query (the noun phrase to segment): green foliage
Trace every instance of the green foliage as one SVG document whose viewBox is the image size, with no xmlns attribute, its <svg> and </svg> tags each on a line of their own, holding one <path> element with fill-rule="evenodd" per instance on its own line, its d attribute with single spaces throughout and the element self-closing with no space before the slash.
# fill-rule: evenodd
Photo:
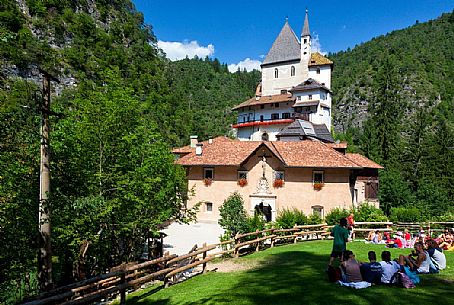
<svg viewBox="0 0 454 305">
<path fill-rule="evenodd" d="M 246 212 L 244 208 L 244 202 L 242 196 L 237 192 L 230 195 L 223 203 L 223 205 L 219 208 L 220 214 L 220 218 L 218 222 L 221 227 L 225 230 L 229 232 L 231 237 L 233 237 L 239 232 L 243 233 L 248 231 L 248 220 Z"/>
<path fill-rule="evenodd" d="M 248 217 L 247 221 L 248 223 L 248 232 L 252 232 L 258 230 L 260 231 L 265 229 L 265 225 L 266 223 L 263 217 L 263 216 L 256 212 L 252 217 Z"/>
<path fill-rule="evenodd" d="M 424 220 L 422 216 L 423 216 L 420 209 L 416 207 L 399 207 L 395 208 L 392 208 L 391 211 L 390 220 L 394 222 L 418 222 L 422 220 Z"/>
<path fill-rule="evenodd" d="M 308 220 L 305 214 L 301 211 L 295 208 L 291 209 L 284 209 L 278 212 L 278 214 L 276 218 L 276 226 L 279 228 L 284 228 L 282 229 L 291 228 L 295 226 L 293 225 L 302 225 L 306 224 Z"/>
<path fill-rule="evenodd" d="M 366 203 L 362 203 L 359 207 L 355 209 L 354 213 L 354 217 L 355 221 L 364 222 L 384 222 L 388 221 L 387 217 L 384 215 L 383 210 L 380 209 L 375 207 L 374 205 Z"/>
<path fill-rule="evenodd" d="M 454 198 L 454 167 L 442 165 L 454 163 L 454 153 L 454 88 L 452 80 L 454 76 L 454 63 L 451 59 L 454 55 L 454 15 L 452 11 L 426 23 L 418 23 L 413 26 L 378 37 L 349 50 L 329 55 L 336 65 L 333 72 L 334 112 L 336 124 L 343 132 L 337 134 L 335 138 L 347 140 L 352 149 L 357 150 L 385 167 L 380 176 L 379 198 L 383 209 L 388 216 L 392 207 L 416 205 L 427 216 L 441 215 L 450 208 Z M 364 109 L 364 105 L 368 105 L 367 116 L 347 109 Z"/>
<path fill-rule="evenodd" d="M 334 225 L 339 224 L 339 220 L 342 218 L 346 218 L 351 212 L 348 210 L 339 208 L 335 208 L 331 210 L 330 210 L 325 217 L 325 222 L 329 225 Z"/>
<path fill-rule="evenodd" d="M 396 207 L 405 206 L 411 205 L 415 200 L 413 195 L 407 183 L 403 180 L 401 175 L 398 171 L 388 170 L 383 170 L 380 174 L 380 189 L 379 196 L 381 208 L 382 208 L 386 215 L 389 215 L 392 207 Z"/>
<path fill-rule="evenodd" d="M 323 219 L 319 216 L 321 215 L 315 214 L 311 214 L 307 219 L 307 224 L 310 225 L 319 224 L 323 223 Z"/>
</svg>

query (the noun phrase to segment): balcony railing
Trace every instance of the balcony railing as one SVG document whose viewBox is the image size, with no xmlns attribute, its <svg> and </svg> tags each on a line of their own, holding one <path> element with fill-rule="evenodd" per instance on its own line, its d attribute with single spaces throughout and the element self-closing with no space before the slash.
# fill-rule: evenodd
<svg viewBox="0 0 454 305">
<path fill-rule="evenodd" d="M 232 127 L 235 128 L 245 127 L 258 126 L 266 125 L 285 124 L 291 123 L 295 120 L 292 118 L 288 118 L 290 119 L 267 119 L 253 120 L 249 120 L 242 122 L 237 122 L 239 123 L 233 125 Z"/>
</svg>

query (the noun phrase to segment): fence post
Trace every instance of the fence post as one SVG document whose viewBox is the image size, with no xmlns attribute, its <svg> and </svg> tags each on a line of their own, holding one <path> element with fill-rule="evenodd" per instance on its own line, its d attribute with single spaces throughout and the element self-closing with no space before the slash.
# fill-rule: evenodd
<svg viewBox="0 0 454 305">
<path fill-rule="evenodd" d="M 169 286 L 169 281 L 168 276 L 167 278 L 165 274 L 164 276 L 164 288 L 168 288 Z M 164 262 L 163 269 L 166 269 L 168 266 L 168 260 L 165 260 Z M 165 257 L 169 256 L 169 252 L 168 251 L 164 253 L 164 257 Z"/>
<path fill-rule="evenodd" d="M 239 248 L 236 247 L 240 240 L 238 237 L 239 236 L 239 232 L 238 231 L 234 238 L 234 255 L 237 259 L 239 256 Z"/>
<path fill-rule="evenodd" d="M 124 287 L 120 290 L 120 305 L 125 305 L 126 303 L 126 265 L 127 264 L 123 263 L 121 269 L 122 271 L 120 285 L 120 286 Z"/>
<path fill-rule="evenodd" d="M 202 269 L 202 273 L 205 273 L 206 271 L 206 264 L 207 266 L 206 262 L 204 263 L 203 264 Z M 202 260 L 206 259 L 207 255 L 207 251 L 206 251 L 204 252 L 203 253 L 202 259 L 204 259 Z M 207 245 L 205 242 L 202 247 L 205 248 Z"/>
</svg>

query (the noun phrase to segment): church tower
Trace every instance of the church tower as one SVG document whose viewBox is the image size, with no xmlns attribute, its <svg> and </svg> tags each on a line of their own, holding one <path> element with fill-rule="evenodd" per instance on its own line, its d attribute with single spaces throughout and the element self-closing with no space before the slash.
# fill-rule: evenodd
<svg viewBox="0 0 454 305">
<path fill-rule="evenodd" d="M 309 27 L 308 15 L 308 11 L 306 8 L 306 11 L 304 23 L 301 35 L 301 65 L 302 81 L 308 80 L 309 76 L 309 64 L 311 57 L 311 37 Z"/>
</svg>

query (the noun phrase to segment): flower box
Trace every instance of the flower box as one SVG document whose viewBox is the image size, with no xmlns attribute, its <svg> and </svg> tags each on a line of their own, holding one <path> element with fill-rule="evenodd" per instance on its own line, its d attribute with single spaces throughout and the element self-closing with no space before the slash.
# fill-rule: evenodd
<svg viewBox="0 0 454 305">
<path fill-rule="evenodd" d="M 213 182 L 212 179 L 208 178 L 204 178 L 203 181 L 204 185 L 206 186 L 210 186 L 212 183 Z"/>
<path fill-rule="evenodd" d="M 248 184 L 247 179 L 243 178 L 242 178 L 238 180 L 238 185 L 241 187 L 243 187 L 247 185 Z"/>
<path fill-rule="evenodd" d="M 284 180 L 280 179 L 275 179 L 273 183 L 273 187 L 275 188 L 279 188 L 283 187 L 284 183 Z"/>
<path fill-rule="evenodd" d="M 314 190 L 319 191 L 324 187 L 324 184 L 322 183 L 314 183 L 313 186 Z"/>
</svg>

